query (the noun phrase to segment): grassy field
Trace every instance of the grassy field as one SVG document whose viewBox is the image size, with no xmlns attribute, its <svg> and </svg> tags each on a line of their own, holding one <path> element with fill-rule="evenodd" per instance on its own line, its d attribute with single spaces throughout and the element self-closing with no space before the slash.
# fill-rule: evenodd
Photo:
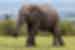
<svg viewBox="0 0 75 50">
<path fill-rule="evenodd" d="M 65 41 L 65 46 L 61 47 L 57 47 L 57 48 L 52 46 L 52 37 L 51 36 L 49 37 L 38 37 L 40 36 L 36 37 L 36 41 L 37 45 L 36 47 L 28 48 L 25 47 L 26 37 L 17 37 L 19 38 L 6 37 L 1 36 L 0 39 L 0 50 L 75 50 L 75 37 L 74 36 L 72 37 L 73 36 L 69 37 L 71 36 L 64 37 Z"/>
</svg>

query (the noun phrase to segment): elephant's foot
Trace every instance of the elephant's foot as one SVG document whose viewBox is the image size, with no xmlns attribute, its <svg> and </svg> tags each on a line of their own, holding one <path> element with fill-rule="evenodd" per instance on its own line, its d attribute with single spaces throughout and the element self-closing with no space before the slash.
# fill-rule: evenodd
<svg viewBox="0 0 75 50">
<path fill-rule="evenodd" d="M 60 46 L 64 46 L 65 45 L 64 42 L 60 42 Z"/>
<path fill-rule="evenodd" d="M 53 43 L 53 46 L 56 47 L 64 46 L 64 43 L 62 42 L 60 43 Z"/>
<path fill-rule="evenodd" d="M 29 43 L 25 45 L 27 46 L 25 47 L 33 47 L 37 46 L 33 43 Z"/>
<path fill-rule="evenodd" d="M 55 47 L 58 47 L 60 45 L 57 43 L 53 43 L 54 48 Z"/>
<path fill-rule="evenodd" d="M 36 45 L 34 41 L 32 41 L 28 40 L 26 46 L 29 47 L 35 47 Z"/>
</svg>

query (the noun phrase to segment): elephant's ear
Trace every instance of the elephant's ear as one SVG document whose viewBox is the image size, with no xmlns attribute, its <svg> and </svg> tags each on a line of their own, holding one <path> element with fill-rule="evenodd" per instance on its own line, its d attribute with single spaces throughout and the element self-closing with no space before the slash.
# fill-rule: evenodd
<svg viewBox="0 0 75 50">
<path fill-rule="evenodd" d="M 18 16 L 23 16 L 25 13 L 25 8 L 26 7 L 22 6 L 19 11 L 18 14 Z"/>
</svg>

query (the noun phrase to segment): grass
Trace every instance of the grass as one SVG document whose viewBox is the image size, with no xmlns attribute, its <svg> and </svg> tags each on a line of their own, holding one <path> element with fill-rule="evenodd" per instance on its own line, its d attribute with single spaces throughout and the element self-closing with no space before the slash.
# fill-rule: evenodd
<svg viewBox="0 0 75 50">
<path fill-rule="evenodd" d="M 52 37 L 51 36 L 49 37 L 41 37 L 37 36 L 36 39 L 37 46 L 36 47 L 28 48 L 25 47 L 26 41 L 26 37 L 17 37 L 19 38 L 6 37 L 0 36 L 0 50 L 75 50 L 75 37 L 73 36 L 74 37 L 70 36 L 65 37 L 64 36 L 65 46 L 61 47 L 57 47 L 57 48 L 52 46 Z"/>
</svg>

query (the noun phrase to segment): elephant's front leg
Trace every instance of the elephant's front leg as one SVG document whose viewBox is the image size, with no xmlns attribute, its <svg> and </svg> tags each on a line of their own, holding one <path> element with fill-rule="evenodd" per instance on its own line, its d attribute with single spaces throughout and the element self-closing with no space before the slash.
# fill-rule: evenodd
<svg viewBox="0 0 75 50">
<path fill-rule="evenodd" d="M 35 43 L 35 36 L 37 33 L 37 26 L 35 25 L 34 27 L 32 24 L 28 24 L 28 32 L 27 45 L 29 47 L 37 45 Z"/>
</svg>

